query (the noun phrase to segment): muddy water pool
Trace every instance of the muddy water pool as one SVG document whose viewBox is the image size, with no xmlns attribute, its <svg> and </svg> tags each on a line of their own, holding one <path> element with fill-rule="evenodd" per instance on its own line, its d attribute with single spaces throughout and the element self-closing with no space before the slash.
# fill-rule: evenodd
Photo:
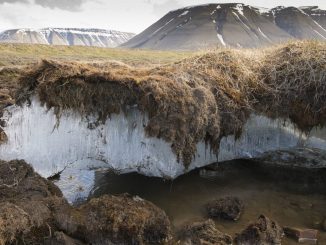
<svg viewBox="0 0 326 245">
<path fill-rule="evenodd" d="M 135 173 L 118 175 L 110 171 L 95 171 L 95 186 L 90 197 L 95 197 L 105 194 L 114 194 L 127 193 L 138 196 L 152 202 L 164 210 L 169 217 L 176 232 L 187 222 L 202 220 L 207 218 L 205 212 L 205 204 L 212 199 L 227 196 L 236 196 L 242 199 L 245 205 L 245 211 L 238 222 L 230 222 L 219 220 L 215 220 L 217 226 L 220 230 L 233 236 L 247 226 L 251 221 L 255 221 L 259 215 L 263 214 L 277 221 L 280 225 L 304 228 L 318 228 L 320 223 L 326 216 L 326 169 L 320 169 L 309 170 L 305 169 L 278 167 L 260 164 L 256 162 L 242 160 L 229 162 L 221 164 L 217 167 L 193 171 L 172 181 L 156 178 L 146 177 Z M 319 231 L 319 244 L 326 244 L 326 232 Z M 298 244 L 294 241 L 285 238 L 282 244 Z"/>
</svg>

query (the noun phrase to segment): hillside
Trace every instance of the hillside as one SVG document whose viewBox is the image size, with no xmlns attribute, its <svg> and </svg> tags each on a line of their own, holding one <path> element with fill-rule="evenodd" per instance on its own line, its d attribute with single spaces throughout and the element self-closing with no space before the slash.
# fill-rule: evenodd
<svg viewBox="0 0 326 245">
<path fill-rule="evenodd" d="M 1 33 L 0 34 L 0 42 L 13 43 L 43 44 L 54 45 L 67 45 L 72 46 L 76 45 L 83 46 L 110 47 L 115 47 L 127 41 L 135 35 L 132 33 L 121 32 L 112 30 L 94 29 L 61 28 L 46 28 L 44 29 L 19 29 L 7 30 Z"/>
<path fill-rule="evenodd" d="M 289 8 L 281 7 L 270 9 L 255 7 L 243 4 L 235 4 L 209 4 L 189 7 L 172 11 L 138 35 L 122 45 L 122 47 L 135 48 L 156 49 L 169 50 L 190 50 L 222 46 L 254 48 L 287 41 L 294 38 L 301 39 L 305 39 L 326 40 L 326 30 L 322 27 L 324 18 L 317 19 L 316 10 L 309 12 L 308 6 L 303 10 L 296 8 Z"/>
<path fill-rule="evenodd" d="M 313 11 L 308 11 L 307 7 L 305 12 L 302 9 L 293 7 L 279 7 L 271 9 L 268 13 L 264 14 L 280 28 L 285 31 L 293 37 L 299 39 L 309 39 L 322 40 L 326 40 L 326 31 L 317 21 L 323 22 L 323 19 L 318 20 L 318 19 L 314 20 L 315 16 Z"/>
<path fill-rule="evenodd" d="M 325 29 L 326 29 L 326 10 L 322 10 L 317 7 L 319 6 L 307 6 L 305 7 L 301 7 L 300 9 L 307 14 L 320 25 Z"/>
</svg>

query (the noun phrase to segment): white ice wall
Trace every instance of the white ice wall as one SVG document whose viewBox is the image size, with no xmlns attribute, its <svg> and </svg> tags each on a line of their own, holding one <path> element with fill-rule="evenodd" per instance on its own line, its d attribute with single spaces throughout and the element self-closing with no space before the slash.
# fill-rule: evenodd
<svg viewBox="0 0 326 245">
<path fill-rule="evenodd" d="M 87 128 L 90 123 L 94 122 L 94 118 L 84 119 L 72 111 L 66 111 L 59 120 L 59 124 L 52 110 L 48 111 L 40 105 L 39 101 L 34 99 L 31 105 L 22 107 L 12 106 L 3 118 L 7 121 L 7 125 L 4 129 L 8 137 L 8 142 L 0 146 L 0 159 L 6 160 L 17 159 L 23 159 L 32 165 L 37 172 L 46 177 L 63 170 L 68 164 L 76 164 L 82 168 L 105 167 L 114 169 L 123 172 L 129 172 L 136 171 L 149 176 L 155 176 L 176 177 L 185 171 L 184 166 L 177 162 L 175 155 L 172 151 L 170 145 L 164 141 L 156 138 L 149 138 L 145 136 L 144 126 L 148 119 L 135 108 L 129 109 L 127 114 L 113 115 L 105 124 L 93 129 Z M 210 153 L 210 149 L 203 144 L 197 144 L 200 151 L 191 167 L 192 168 L 205 165 L 216 161 L 216 155 Z"/>
<path fill-rule="evenodd" d="M 169 143 L 157 138 L 149 138 L 145 136 L 144 126 L 147 122 L 147 117 L 143 115 L 135 108 L 129 109 L 126 114 L 114 115 L 104 124 L 94 129 L 88 129 L 88 124 L 94 122 L 94 118 L 83 119 L 77 114 L 71 111 L 66 111 L 59 120 L 59 125 L 53 110 L 47 111 L 35 97 L 30 105 L 21 107 L 13 106 L 8 109 L 3 118 L 8 123 L 4 130 L 8 137 L 8 143 L 0 145 L 0 159 L 6 160 L 17 159 L 23 159 L 32 164 L 35 170 L 45 177 L 52 175 L 64 169 L 68 166 L 74 166 L 81 170 L 101 167 L 110 168 L 122 172 L 131 172 L 136 171 L 145 175 L 174 178 L 194 168 L 203 166 L 218 161 L 222 161 L 247 157 L 256 157 L 267 151 L 291 148 L 299 145 L 308 144 L 318 148 L 325 149 L 325 140 L 317 137 L 307 139 L 289 123 L 279 120 L 272 120 L 262 116 L 252 115 L 246 124 L 242 136 L 236 140 L 233 135 L 222 139 L 218 156 L 211 153 L 210 148 L 203 143 L 197 144 L 197 153 L 189 168 L 185 169 L 182 163 L 178 163 Z"/>
</svg>

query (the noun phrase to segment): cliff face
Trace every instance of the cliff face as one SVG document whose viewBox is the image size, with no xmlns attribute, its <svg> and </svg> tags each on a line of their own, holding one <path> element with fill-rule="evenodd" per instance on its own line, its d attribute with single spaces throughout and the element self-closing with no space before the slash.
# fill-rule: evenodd
<svg viewBox="0 0 326 245">
<path fill-rule="evenodd" d="M 0 34 L 0 42 L 15 43 L 43 44 L 54 45 L 76 45 L 85 46 L 108 47 L 115 47 L 127 41 L 135 35 L 131 33 L 120 32 L 112 30 L 92 29 L 63 28 L 46 28 L 44 29 L 22 29 L 6 30 Z"/>
</svg>

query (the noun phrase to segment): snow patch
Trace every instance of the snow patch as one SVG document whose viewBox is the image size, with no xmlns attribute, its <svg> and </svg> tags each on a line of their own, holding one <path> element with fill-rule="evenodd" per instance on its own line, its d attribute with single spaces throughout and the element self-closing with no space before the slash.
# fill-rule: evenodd
<svg viewBox="0 0 326 245">
<path fill-rule="evenodd" d="M 198 7 L 204 7 L 212 5 L 210 4 L 202 4 L 200 5 L 193 5 L 185 7 L 184 9 L 190 9 Z"/>
<path fill-rule="evenodd" d="M 311 9 L 309 10 L 313 11 L 319 10 L 319 7 L 317 6 L 302 6 L 298 8 L 301 9 Z"/>
<path fill-rule="evenodd" d="M 270 9 L 268 8 L 261 7 L 253 6 L 253 9 L 258 13 L 263 14 L 271 12 L 270 11 Z"/>
<path fill-rule="evenodd" d="M 322 27 L 319 23 L 314 20 L 313 21 L 314 23 L 325 32 L 326 32 L 326 29 Z"/>
<path fill-rule="evenodd" d="M 316 30 L 314 30 L 315 33 L 321 37 L 321 38 L 326 39 L 325 36 L 324 36 Z"/>
<path fill-rule="evenodd" d="M 179 17 L 181 17 L 186 15 L 191 11 L 187 10 L 185 11 L 178 16 Z"/>
<path fill-rule="evenodd" d="M 262 32 L 263 31 L 259 28 L 261 27 L 258 27 L 258 30 L 261 35 L 266 39 L 271 42 L 272 42 L 270 38 L 268 38 L 266 34 Z"/>
<path fill-rule="evenodd" d="M 226 46 L 226 44 L 222 35 L 218 33 L 217 32 L 217 36 L 219 40 L 223 46 Z"/>
<path fill-rule="evenodd" d="M 234 9 L 240 14 L 243 16 L 245 16 L 243 10 L 244 10 L 243 5 L 244 4 L 238 4 L 234 7 L 232 8 Z"/>
<path fill-rule="evenodd" d="M 237 14 L 237 12 L 236 14 L 233 10 L 232 12 L 243 25 L 243 26 L 249 30 L 250 31 L 251 31 L 250 27 L 244 23 L 241 19 Z"/>
<path fill-rule="evenodd" d="M 173 17 L 172 19 L 167 22 L 162 26 L 155 31 L 153 32 L 152 36 L 159 32 L 161 30 L 166 26 L 171 23 L 174 19 Z"/>
<path fill-rule="evenodd" d="M 307 16 L 310 17 L 307 13 L 305 13 L 302 9 L 298 8 L 298 11 L 302 14 Z"/>
<path fill-rule="evenodd" d="M 217 10 L 221 9 L 221 6 L 219 5 L 217 5 L 215 9 L 210 13 L 210 15 L 214 15 L 217 11 Z"/>
</svg>

